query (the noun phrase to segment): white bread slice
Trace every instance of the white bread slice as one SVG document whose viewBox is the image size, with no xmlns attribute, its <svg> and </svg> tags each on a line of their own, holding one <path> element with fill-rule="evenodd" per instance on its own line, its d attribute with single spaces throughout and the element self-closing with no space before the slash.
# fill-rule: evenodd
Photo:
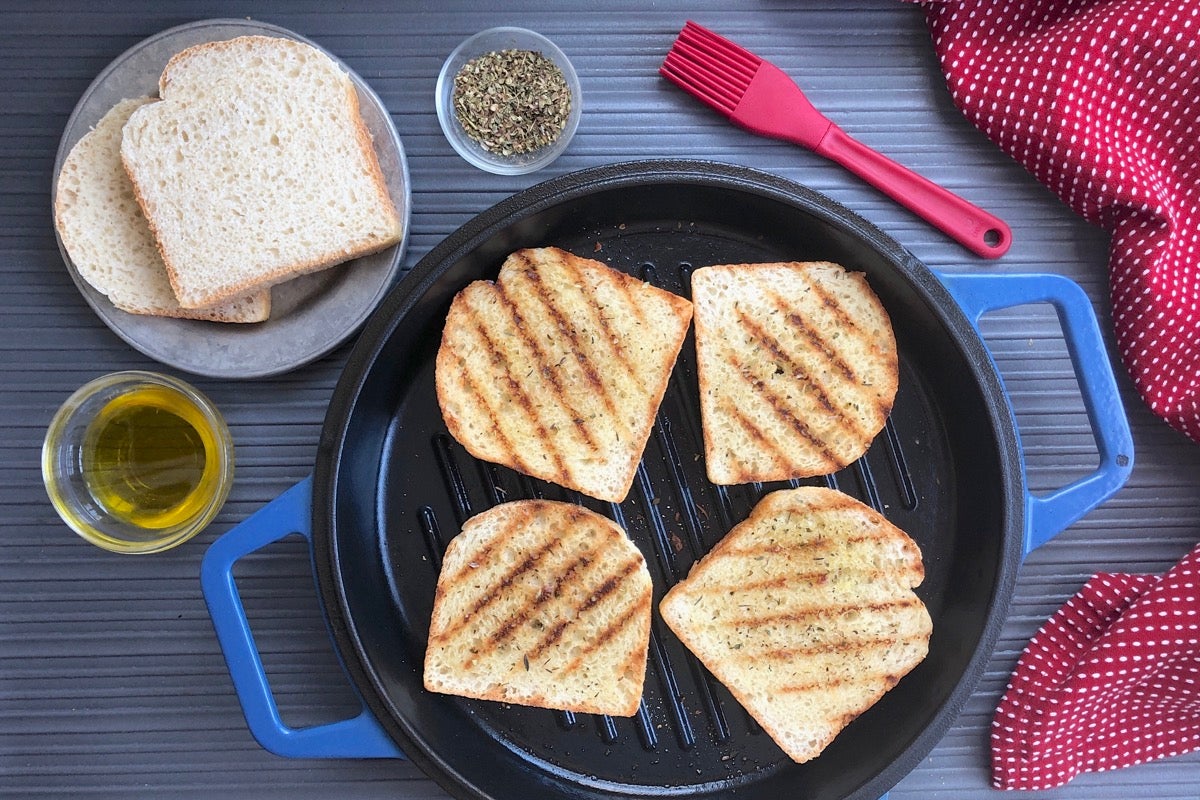
<svg viewBox="0 0 1200 800">
<path fill-rule="evenodd" d="M 826 261 L 711 266 L 694 271 L 692 278 L 702 422 L 708 478 L 715 484 L 730 484 L 791 479 L 831 473 L 848 465 L 862 455 L 885 424 L 898 388 L 898 354 L 894 335 L 887 312 L 862 275 Z"/>
<path fill-rule="evenodd" d="M 690 322 L 692 305 L 685 299 L 602 264 L 556 248 L 520 250 L 506 258 L 496 282 L 477 281 L 462 289 L 451 304 L 436 362 L 436 391 L 447 429 L 472 455 L 604 500 L 619 502 L 627 495 Z"/>
<path fill-rule="evenodd" d="M 328 56 L 309 45 L 282 38 L 252 36 L 201 45 L 177 55 L 161 76 L 162 100 L 137 110 L 126 124 L 120 153 L 139 202 L 157 240 L 173 288 L 183 307 L 199 307 L 384 249 L 401 240 L 400 221 L 385 184 L 369 134 L 360 117 L 356 90 L 349 76 Z"/>
<path fill-rule="evenodd" d="M 134 110 L 154 100 L 149 96 L 122 100 L 102 117 L 95 127 L 78 141 L 64 161 L 57 184 L 54 209 L 56 226 L 64 245 L 80 276 L 121 310 L 138 314 L 230 322 L 257 322 L 269 318 L 271 293 L 266 289 L 204 309 L 183 309 L 174 295 L 152 233 L 136 201 L 131 184 L 120 160 L 121 130 Z"/>
<path fill-rule="evenodd" d="M 526 500 L 503 504 L 470 518 L 446 549 L 438 578 L 424 669 L 424 686 L 431 691 L 483 699 L 580 712 L 632 716 L 638 710 L 646 670 L 653 585 L 642 554 L 615 522 L 580 506 L 554 501 Z"/>
<path fill-rule="evenodd" d="M 912 590 L 925 578 L 919 548 L 908 536 L 875 511 L 847 495 L 826 488 L 804 487 L 774 492 L 761 499 L 746 520 L 732 529 L 659 603 L 664 621 L 794 761 L 802 763 L 818 756 L 845 726 L 870 707 L 927 655 L 932 623 L 926 607 Z"/>
</svg>

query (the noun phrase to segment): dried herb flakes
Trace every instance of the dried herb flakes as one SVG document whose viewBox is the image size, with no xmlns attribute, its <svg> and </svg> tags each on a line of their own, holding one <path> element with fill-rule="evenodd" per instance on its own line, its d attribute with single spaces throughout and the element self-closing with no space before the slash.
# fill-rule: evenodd
<svg viewBox="0 0 1200 800">
<path fill-rule="evenodd" d="M 561 69 L 547 57 L 535 51 L 508 49 L 486 53 L 466 62 L 454 77 L 452 100 L 458 120 L 467 134 L 486 151 L 505 156 L 528 153 L 550 144 L 562 133 L 571 110 L 571 93 Z"/>
</svg>

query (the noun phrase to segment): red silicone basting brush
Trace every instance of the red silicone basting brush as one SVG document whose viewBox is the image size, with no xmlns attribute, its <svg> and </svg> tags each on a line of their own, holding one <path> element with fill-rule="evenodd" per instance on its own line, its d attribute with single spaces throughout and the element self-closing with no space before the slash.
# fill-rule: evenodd
<svg viewBox="0 0 1200 800">
<path fill-rule="evenodd" d="M 660 68 L 660 74 L 721 113 L 735 123 L 755 133 L 796 143 L 839 163 L 980 256 L 994 258 L 1005 254 L 1011 243 L 1011 231 L 1003 221 L 853 139 L 810 104 L 798 85 L 778 68 L 736 44 L 688 20 Z"/>
</svg>

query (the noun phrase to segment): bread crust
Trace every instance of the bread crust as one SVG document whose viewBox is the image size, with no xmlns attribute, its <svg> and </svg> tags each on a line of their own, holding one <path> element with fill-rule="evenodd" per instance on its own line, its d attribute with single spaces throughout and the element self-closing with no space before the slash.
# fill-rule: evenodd
<svg viewBox="0 0 1200 800">
<path fill-rule="evenodd" d="M 843 728 L 874 704 L 927 655 L 932 626 L 928 611 L 912 590 L 925 579 L 918 545 L 878 513 L 843 493 L 821 487 L 803 487 L 771 493 L 759 502 L 746 520 L 732 529 L 659 603 L 663 619 L 684 645 L 694 653 L 793 760 L 801 764 L 818 756 Z"/>
<path fill-rule="evenodd" d="M 449 433 L 472 455 L 613 503 L 623 501 L 629 491 L 691 319 L 691 304 L 685 299 L 602 264 L 554 247 L 520 250 L 507 258 L 495 283 L 479 280 L 462 289 L 452 301 L 435 364 L 435 384 L 439 405 Z"/>
<path fill-rule="evenodd" d="M 639 707 L 646 669 L 652 607 L 652 583 L 644 558 L 617 523 L 578 505 L 545 500 L 522 500 L 502 504 L 469 519 L 445 551 L 438 579 L 423 672 L 426 690 L 474 698 L 579 712 L 633 716 Z"/>
<path fill-rule="evenodd" d="M 211 279 L 212 285 L 199 286 L 191 277 L 197 257 L 174 232 L 178 220 L 166 225 L 156 199 L 161 191 L 150 191 L 150 182 L 154 180 L 153 170 L 138 163 L 128 142 L 122 147 L 122 162 L 134 186 L 134 194 L 151 227 L 171 283 L 184 308 L 201 308 L 297 277 L 385 250 L 401 240 L 401 223 L 365 122 L 361 116 L 357 90 L 349 76 L 327 55 L 306 44 L 288 39 L 260 36 L 245 36 L 230 40 L 200 44 L 174 55 L 160 76 L 161 101 L 134 112 L 126 132 L 149 125 L 166 104 L 188 103 L 187 86 L 180 87 L 179 72 L 204 59 L 225 59 L 231 63 L 217 63 L 221 76 L 213 84 L 254 78 L 236 63 L 240 56 L 251 53 L 270 59 L 277 50 L 281 59 L 289 52 L 299 53 L 337 72 L 345 121 L 350 123 L 348 134 L 352 138 L 356 161 L 361 166 L 370 197 L 358 201 L 386 224 L 380 229 L 347 234 L 323 247 L 306 247 L 307 253 L 290 261 L 272 266 L 264 261 L 255 262 L 244 279 Z"/>
<path fill-rule="evenodd" d="M 781 262 L 719 265 L 694 270 L 692 279 L 698 370 L 706 470 L 711 482 L 722 485 L 786 480 L 833 473 L 861 457 L 887 421 L 897 392 L 899 367 L 896 341 L 887 312 L 862 273 L 850 272 L 832 262 Z"/>
<path fill-rule="evenodd" d="M 234 323 L 260 322 L 270 315 L 270 291 L 262 290 L 207 307 L 191 309 L 181 307 L 170 286 L 167 271 L 151 229 L 138 204 L 118 154 L 122 126 L 135 110 L 153 101 L 149 96 L 121 100 L 74 146 L 63 163 L 54 200 L 54 220 L 57 231 L 80 277 L 107 298 L 116 308 L 133 314 Z M 124 281 L 114 277 L 123 273 Z"/>
</svg>

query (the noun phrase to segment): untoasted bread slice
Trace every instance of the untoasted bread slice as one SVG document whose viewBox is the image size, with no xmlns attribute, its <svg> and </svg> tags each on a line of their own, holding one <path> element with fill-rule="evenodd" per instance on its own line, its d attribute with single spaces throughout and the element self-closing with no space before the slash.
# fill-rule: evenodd
<svg viewBox="0 0 1200 800">
<path fill-rule="evenodd" d="M 95 127 L 79 140 L 65 159 L 58 180 L 55 199 L 55 223 L 62 241 L 81 278 L 107 297 L 116 308 L 137 314 L 229 322 L 258 322 L 268 318 L 270 310 L 270 293 L 267 289 L 205 309 L 182 309 L 172 290 L 152 233 L 134 197 L 133 188 L 120 160 L 121 131 L 134 110 L 154 100 L 148 96 L 122 100 L 102 117 Z"/>
<path fill-rule="evenodd" d="M 638 710 L 645 676 L 651 611 L 651 579 L 643 557 L 616 522 L 579 506 L 555 501 L 527 500 L 499 505 L 470 519 L 446 549 L 438 580 L 424 669 L 424 686 L 431 691 L 562 710 L 630 716 Z"/>
<path fill-rule="evenodd" d="M 791 479 L 831 473 L 846 466 L 864 454 L 890 415 L 898 385 L 898 358 L 894 334 L 887 313 L 863 276 L 826 261 L 712 266 L 694 271 L 692 282 L 706 470 L 712 483 L 730 484 Z"/>
<path fill-rule="evenodd" d="M 200 307 L 381 250 L 401 241 L 401 222 L 386 187 L 371 138 L 359 114 L 358 95 L 350 77 L 328 56 L 312 46 L 282 38 L 249 36 L 197 46 L 174 57 L 160 78 L 161 101 L 136 110 L 124 128 L 121 155 L 141 207 L 156 238 L 175 293 L 183 307 Z"/>
<path fill-rule="evenodd" d="M 520 250 L 505 260 L 496 282 L 477 281 L 464 288 L 452 301 L 436 362 L 437 397 L 449 431 L 472 455 L 604 500 L 621 502 L 628 492 L 692 316 L 689 301 L 597 262 L 554 248 Z"/>
<path fill-rule="evenodd" d="M 803 763 L 819 755 L 843 728 L 873 704 L 926 656 L 933 623 L 923 603 L 912 590 L 925 578 L 920 552 L 914 541 L 872 509 L 842 493 L 823 488 L 805 487 L 770 493 L 665 596 L 659 607 L 664 620 L 680 639 L 729 690 L 793 760 Z"/>
</svg>

